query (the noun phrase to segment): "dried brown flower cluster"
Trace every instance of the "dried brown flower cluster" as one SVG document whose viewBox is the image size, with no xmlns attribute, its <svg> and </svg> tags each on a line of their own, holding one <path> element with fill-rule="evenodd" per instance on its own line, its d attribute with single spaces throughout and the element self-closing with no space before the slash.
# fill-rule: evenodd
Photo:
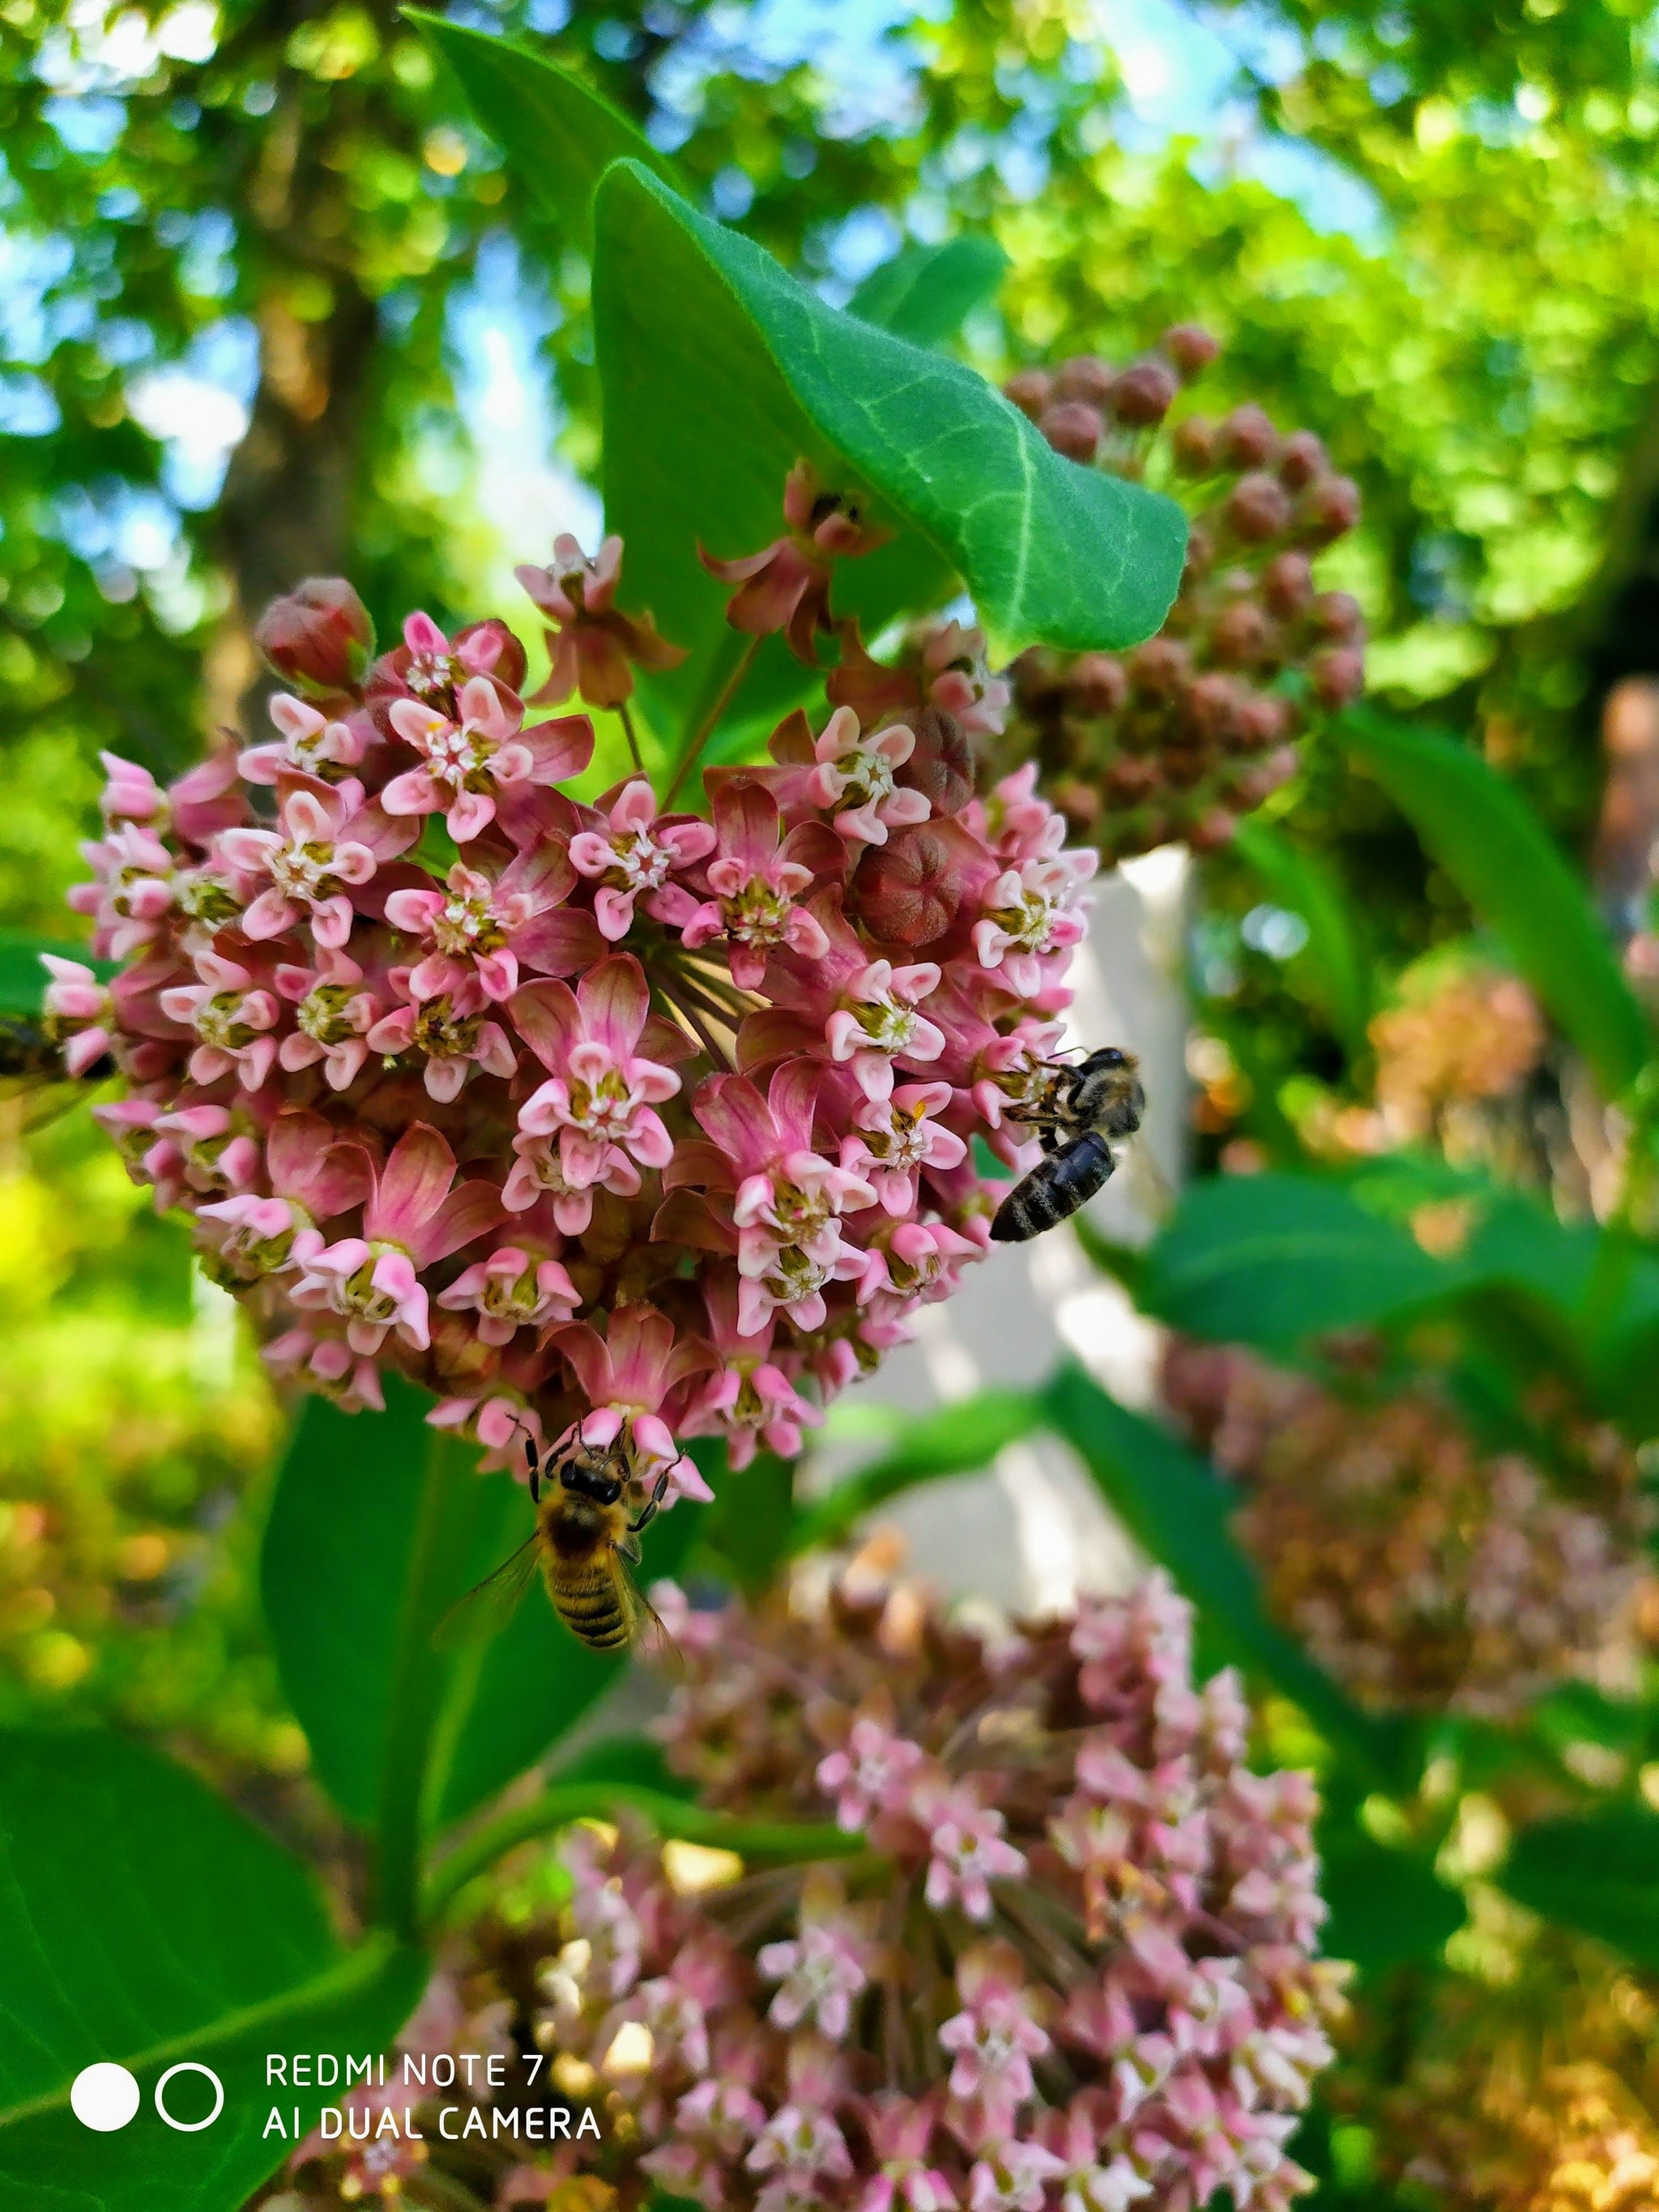
<svg viewBox="0 0 1659 2212">
<path fill-rule="evenodd" d="M 1333 470 L 1321 440 L 1307 429 L 1282 435 L 1258 406 L 1241 406 L 1219 421 L 1189 413 L 1169 428 L 1165 418 L 1180 390 L 1215 358 L 1216 342 L 1193 325 L 1167 331 L 1157 352 L 1119 368 L 1090 356 L 1017 374 L 1006 389 L 1060 453 L 1119 475 L 1152 476 L 1179 495 L 1194 517 L 1185 577 L 1163 631 L 1125 656 L 1031 650 L 1013 665 L 1014 711 L 998 756 L 1011 767 L 1036 757 L 1043 787 L 1079 835 L 1114 860 L 1176 838 L 1205 849 L 1224 842 L 1234 823 L 1294 773 L 1296 738 L 1310 710 L 1348 705 L 1364 687 L 1364 618 L 1352 596 L 1316 587 L 1311 558 L 1355 527 L 1361 510 L 1358 487 Z"/>
<path fill-rule="evenodd" d="M 1482 960 L 1437 965 L 1402 981 L 1398 1003 L 1375 1018 L 1369 1031 L 1376 1055 L 1376 1099 L 1396 1139 L 1414 1140 L 1440 1133 L 1449 1111 L 1508 1097 L 1522 1085 L 1541 1059 L 1547 1038 L 1536 999 L 1522 979 Z"/>
<path fill-rule="evenodd" d="M 1242 1487 L 1236 1530 L 1261 1571 L 1271 1609 L 1363 1703 L 1379 1709 L 1455 1709 L 1493 1718 L 1516 1713 L 1546 1688 L 1569 1678 L 1602 1675 L 1632 1656 L 1644 1580 L 1635 1457 L 1615 1432 L 1540 1403 L 1525 1410 L 1550 1443 L 1551 1477 L 1522 1453 L 1484 1454 L 1454 1413 L 1424 1386 L 1380 1402 L 1352 1401 L 1239 1351 L 1175 1341 L 1165 1356 L 1164 1395 L 1183 1427 Z"/>
</svg>

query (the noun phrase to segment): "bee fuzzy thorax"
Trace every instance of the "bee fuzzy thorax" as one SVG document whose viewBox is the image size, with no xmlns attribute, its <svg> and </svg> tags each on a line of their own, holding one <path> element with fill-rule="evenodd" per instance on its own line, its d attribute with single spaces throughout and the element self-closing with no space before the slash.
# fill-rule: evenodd
<svg viewBox="0 0 1659 2212">
<path fill-rule="evenodd" d="M 1008 1118 L 1036 1130 L 1044 1157 L 1007 1193 L 993 1219 L 990 1234 L 995 1242 L 1026 1242 L 1073 1215 L 1102 1189 L 1118 1165 L 1115 1146 L 1137 1133 L 1145 1110 L 1145 1096 L 1134 1057 L 1115 1047 L 1091 1051 L 1080 1063 L 1049 1062 L 1046 1086 L 1033 1102 L 1009 1109 Z"/>
</svg>

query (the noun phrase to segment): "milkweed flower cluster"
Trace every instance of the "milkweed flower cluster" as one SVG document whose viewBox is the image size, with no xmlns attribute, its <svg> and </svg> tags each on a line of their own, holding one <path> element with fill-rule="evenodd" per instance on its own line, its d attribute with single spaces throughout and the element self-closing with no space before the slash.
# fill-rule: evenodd
<svg viewBox="0 0 1659 2212">
<path fill-rule="evenodd" d="M 1154 353 L 1121 367 L 1087 356 L 1017 374 L 1006 389 L 1056 449 L 1078 462 L 1134 477 L 1151 475 L 1194 514 L 1182 585 L 1161 632 L 1124 655 L 1029 651 L 1013 665 L 1014 710 L 994 757 L 1006 764 L 1032 759 L 1073 830 L 1114 860 L 1179 838 L 1203 848 L 1225 842 L 1232 824 L 1294 774 L 1296 738 L 1309 711 L 1346 706 L 1363 689 L 1364 627 L 1358 605 L 1347 593 L 1318 588 L 1310 561 L 1358 525 L 1358 488 L 1334 470 L 1318 436 L 1305 429 L 1282 435 L 1259 407 L 1244 404 L 1218 421 L 1194 413 L 1165 423 L 1176 395 L 1216 357 L 1217 343 L 1199 327 L 1182 324 L 1166 332 Z"/>
<path fill-rule="evenodd" d="M 1245 1351 L 1174 1340 L 1165 1356 L 1164 1395 L 1177 1419 L 1239 1485 L 1238 1537 L 1260 1568 L 1270 1608 L 1362 1703 L 1382 1709 L 1456 1709 L 1493 1719 L 1520 1713 L 1547 1689 L 1577 1676 L 1615 1683 L 1635 1670 L 1642 1609 L 1653 1584 L 1643 1564 L 1641 1481 L 1634 1455 L 1612 1428 L 1572 1417 L 1537 1395 L 1525 1409 L 1535 1431 L 1551 1439 L 1553 1479 L 1520 1451 L 1485 1454 L 1455 1413 L 1425 1386 L 1395 1392 L 1382 1402 L 1352 1400 L 1268 1365 Z"/>
<path fill-rule="evenodd" d="M 690 1612 L 672 1589 L 655 1592 L 688 1668 L 665 1725 L 670 1760 L 712 1802 L 756 1818 L 834 1822 L 866 1845 L 848 1856 L 741 1873 L 686 1896 L 647 1831 L 575 1832 L 566 1850 L 575 1887 L 564 1948 L 544 1966 L 539 2039 L 627 2100 L 647 2172 L 662 2190 L 717 2211 L 1101 2212 L 1200 2207 L 1224 2190 L 1243 2212 L 1285 2205 L 1310 2185 L 1286 2150 L 1315 2075 L 1328 2063 L 1344 1969 L 1317 1960 L 1312 1786 L 1303 1773 L 1254 1774 L 1243 1765 L 1247 1716 L 1233 1677 L 1192 1682 L 1189 1610 L 1163 1580 L 991 1643 L 949 1623 L 914 1592 L 848 1577 L 816 1612 L 778 1595 L 753 1611 Z"/>
<path fill-rule="evenodd" d="M 376 659 L 366 613 L 348 584 L 327 579 L 276 605 L 259 635 L 283 679 L 266 742 L 226 744 L 164 791 L 143 768 L 111 757 L 90 881 L 71 895 L 118 974 L 107 989 L 82 964 L 53 961 L 47 1008 L 71 1066 L 114 1054 L 126 1096 L 95 1110 L 159 1207 L 190 1213 L 206 1264 L 259 1316 L 271 1365 L 355 1407 L 380 1405 L 389 1365 L 437 1392 L 434 1420 L 477 1438 L 497 1461 L 574 1436 L 624 1454 L 635 1480 L 706 1495 L 682 1440 L 718 1435 L 741 1466 L 760 1444 L 791 1454 L 829 1397 L 878 1359 L 987 1248 L 993 1199 L 969 1150 L 977 1137 L 1013 1168 L 1030 1157 L 1006 1119 L 1055 1046 L 1093 854 L 1072 851 L 1030 768 L 997 781 L 978 772 L 971 736 L 994 725 L 994 695 L 950 672 L 908 720 L 881 698 L 791 714 L 755 768 L 709 771 L 705 809 L 672 807 L 639 771 L 590 801 L 573 795 L 595 748 L 588 716 L 526 707 L 525 649 L 499 619 L 446 633 L 420 612 Z M 678 657 L 645 620 L 619 612 L 620 542 L 590 560 L 561 538 L 552 567 L 520 573 L 549 628 L 553 672 L 540 697 L 623 705 L 637 665 L 663 670 Z M 829 617 L 830 575 L 875 537 L 798 469 L 786 503 L 793 533 L 753 560 L 708 564 L 740 580 L 730 619 L 752 633 L 785 627 L 808 660 Z M 954 658 L 981 665 L 977 635 L 960 632 Z"/>
</svg>

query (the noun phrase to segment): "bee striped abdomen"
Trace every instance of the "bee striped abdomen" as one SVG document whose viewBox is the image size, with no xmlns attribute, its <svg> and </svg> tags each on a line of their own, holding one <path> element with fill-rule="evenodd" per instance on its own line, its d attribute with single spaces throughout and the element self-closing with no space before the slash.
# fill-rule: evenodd
<svg viewBox="0 0 1659 2212">
<path fill-rule="evenodd" d="M 1091 1129 L 1038 1163 L 1003 1200 L 993 1220 L 990 1234 L 995 1242 L 1028 1241 L 1067 1218 L 1104 1187 L 1116 1164 L 1109 1138 Z"/>
<path fill-rule="evenodd" d="M 549 1577 L 550 1596 L 561 1618 L 578 1639 L 594 1650 L 617 1650 L 630 1641 L 633 1625 L 618 1576 L 606 1559 L 582 1568 L 562 1563 L 556 1577 Z"/>
</svg>

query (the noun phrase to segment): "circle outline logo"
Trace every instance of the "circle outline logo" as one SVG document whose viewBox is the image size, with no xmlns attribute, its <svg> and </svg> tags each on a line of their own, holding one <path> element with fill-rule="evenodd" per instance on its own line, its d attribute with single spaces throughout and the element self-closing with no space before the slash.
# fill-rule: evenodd
<svg viewBox="0 0 1659 2212">
<path fill-rule="evenodd" d="M 164 2072 L 154 2086 L 153 2099 L 158 2116 L 173 2130 L 182 2132 L 198 2132 L 211 2125 L 222 2112 L 225 2099 L 223 2082 L 212 2069 L 200 2063 L 188 2060 L 176 2063 Z M 186 2073 L 204 2075 L 213 2085 L 216 2097 L 214 2106 L 205 2118 L 195 2122 L 181 2122 L 173 2118 L 167 2110 L 163 2100 L 163 2091 L 174 2076 Z"/>
</svg>

